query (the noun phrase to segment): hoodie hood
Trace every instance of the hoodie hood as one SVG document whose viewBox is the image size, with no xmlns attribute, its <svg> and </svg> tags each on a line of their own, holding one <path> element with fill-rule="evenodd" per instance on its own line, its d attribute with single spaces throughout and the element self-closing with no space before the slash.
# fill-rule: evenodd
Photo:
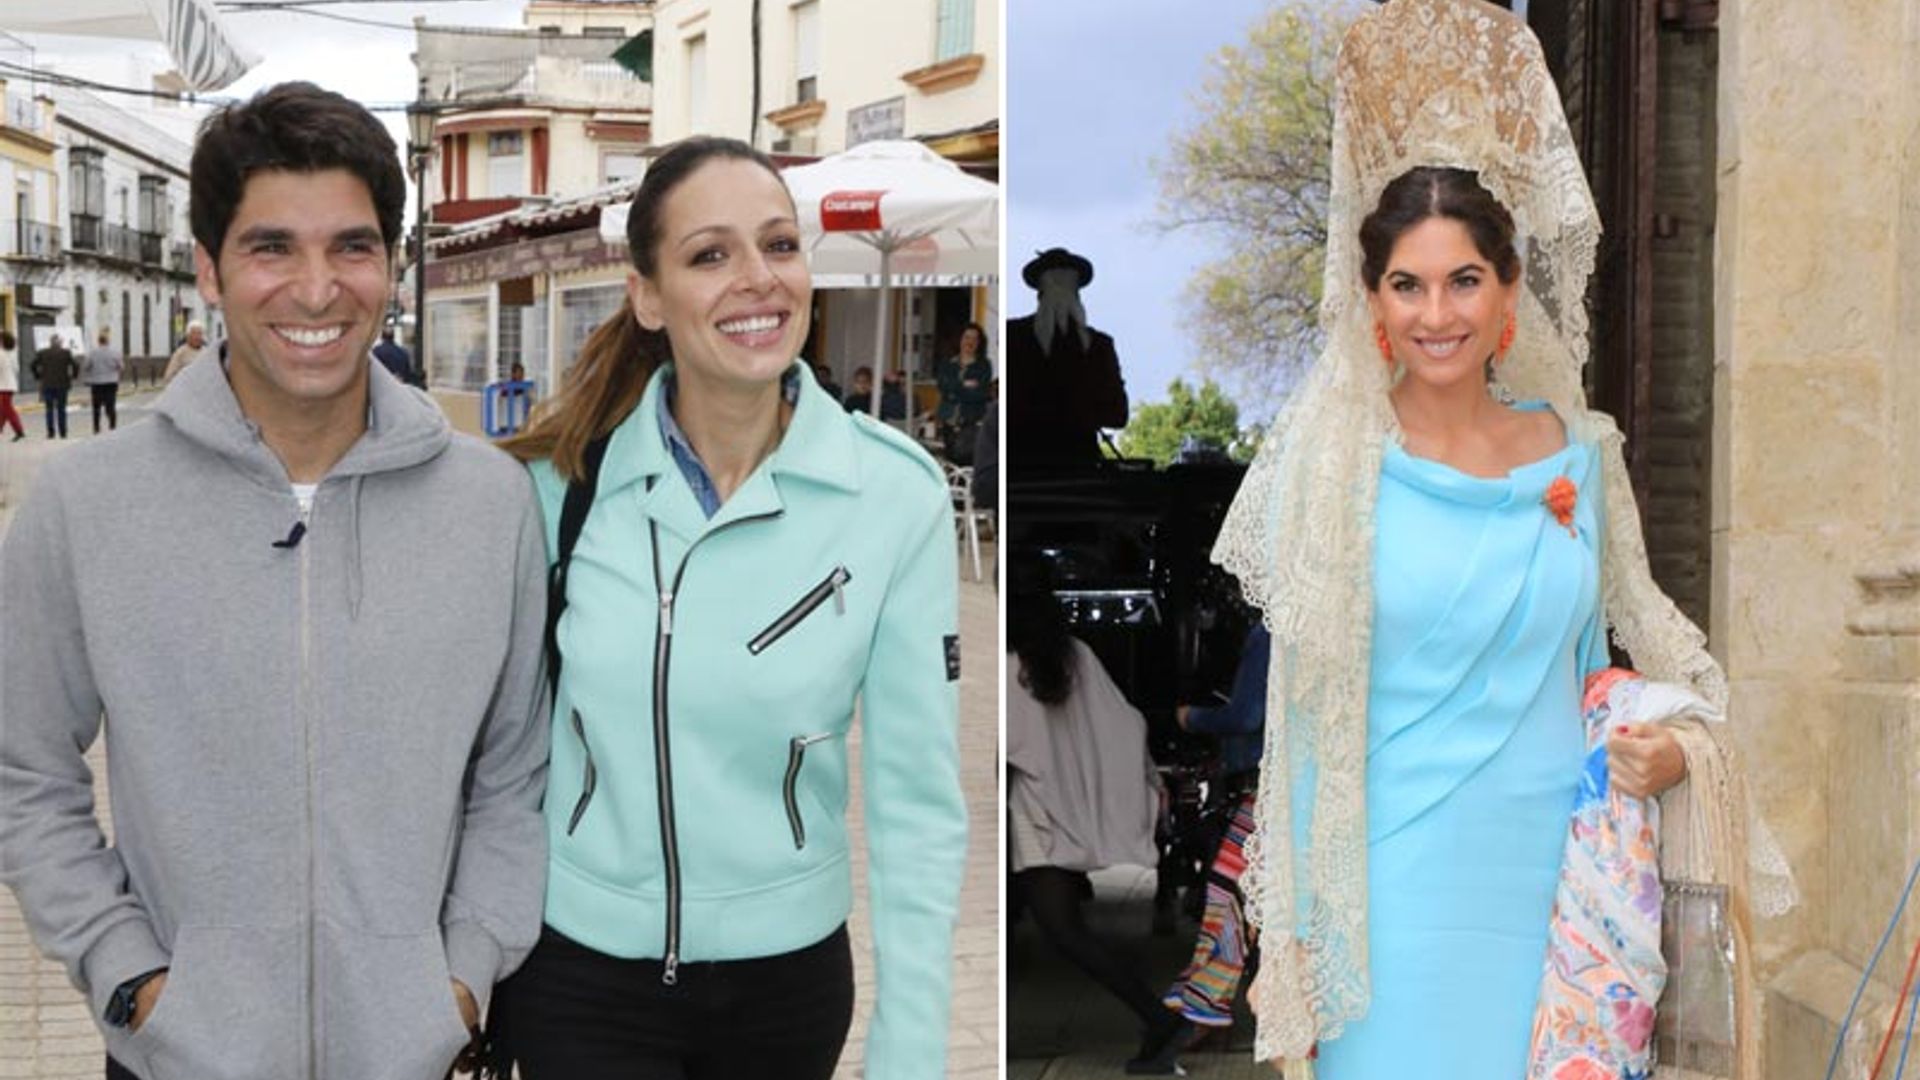
<svg viewBox="0 0 1920 1080">
<path fill-rule="evenodd" d="M 285 468 L 263 439 L 258 425 L 243 414 L 226 375 L 226 346 L 221 346 L 220 363 L 198 363 L 187 366 L 156 402 L 156 413 L 185 437 L 206 448 L 265 485 L 278 489 L 289 484 Z M 367 430 L 329 470 L 326 479 L 366 476 L 413 467 L 438 457 L 451 442 L 451 429 L 443 414 L 424 393 L 403 385 L 378 363 L 369 363 L 369 410 Z"/>
<path fill-rule="evenodd" d="M 344 530 L 348 547 L 346 591 L 349 615 L 357 620 L 364 594 L 364 572 L 360 517 L 362 486 L 365 477 L 421 466 L 442 454 L 452 442 L 452 431 L 444 415 L 425 393 L 406 386 L 378 363 L 368 359 L 368 429 L 328 471 L 321 484 L 343 478 L 350 486 Z M 184 437 L 206 448 L 266 488 L 288 491 L 291 483 L 284 465 L 263 439 L 259 427 L 242 413 L 226 374 L 227 353 L 223 343 L 218 363 L 199 362 L 188 366 L 160 396 L 155 411 Z"/>
</svg>

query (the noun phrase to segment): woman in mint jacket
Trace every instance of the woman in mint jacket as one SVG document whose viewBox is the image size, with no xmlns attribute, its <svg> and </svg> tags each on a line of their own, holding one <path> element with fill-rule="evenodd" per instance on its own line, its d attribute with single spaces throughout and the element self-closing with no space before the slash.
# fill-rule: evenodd
<svg viewBox="0 0 1920 1080">
<path fill-rule="evenodd" d="M 496 996 L 491 1028 L 498 1057 L 516 1060 L 524 1080 L 774 1077 L 827 1080 L 841 1053 L 852 1015 L 847 745 L 857 704 L 877 990 L 864 1058 L 867 1077 L 901 1080 L 944 1076 L 953 926 L 965 851 L 965 816 L 956 763 L 957 571 L 947 487 L 934 461 L 896 431 L 839 408 L 797 359 L 808 335 L 812 289 L 793 202 L 770 159 L 740 142 L 698 137 L 677 143 L 651 164 L 628 218 L 630 305 L 590 338 L 560 394 L 510 450 L 529 462 L 546 512 L 557 626 L 548 663 L 558 668 L 547 814 L 551 851 L 544 934 L 526 965 Z"/>
</svg>

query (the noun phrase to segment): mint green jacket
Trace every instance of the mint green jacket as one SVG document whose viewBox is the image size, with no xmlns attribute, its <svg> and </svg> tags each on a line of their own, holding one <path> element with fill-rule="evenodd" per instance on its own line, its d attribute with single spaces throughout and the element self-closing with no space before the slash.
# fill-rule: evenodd
<svg viewBox="0 0 1920 1080">
<path fill-rule="evenodd" d="M 805 373 L 789 429 L 775 451 L 708 520 L 666 447 L 657 418 L 660 373 L 610 440 L 594 502 L 569 564 L 568 605 L 558 630 L 562 660 L 545 809 L 551 854 L 545 921 L 569 937 L 614 957 L 663 959 L 669 979 L 678 963 L 774 956 L 819 942 L 850 915 L 847 740 L 857 703 L 878 993 L 866 1050 L 866 1075 L 891 1080 L 944 1076 L 954 920 L 964 865 L 966 821 L 957 770 L 957 559 L 945 480 L 931 457 L 896 431 L 842 409 Z M 548 462 L 532 466 L 553 553 L 565 486 Z"/>
</svg>

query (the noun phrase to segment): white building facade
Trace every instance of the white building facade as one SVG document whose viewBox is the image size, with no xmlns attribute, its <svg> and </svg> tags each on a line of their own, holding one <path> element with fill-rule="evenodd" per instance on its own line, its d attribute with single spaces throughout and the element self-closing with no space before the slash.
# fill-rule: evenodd
<svg viewBox="0 0 1920 1080">
<path fill-rule="evenodd" d="M 81 332 L 91 345 L 103 329 L 128 359 L 127 382 L 156 380 L 191 320 L 206 320 L 210 312 L 195 288 L 188 208 L 190 145 L 157 127 L 143 123 L 123 107 L 78 89 L 53 88 L 57 115 L 61 218 L 66 227 L 66 299 L 58 323 Z M 209 332 L 222 337 L 216 325 Z"/>
<path fill-rule="evenodd" d="M 659 0 L 655 15 L 655 130 L 661 144 L 697 132 L 745 139 L 770 152 L 826 156 L 879 137 L 919 139 L 956 162 L 997 162 L 1000 74 L 998 4 L 992 0 L 762 0 L 756 59 L 752 4 L 745 0 Z"/>
<path fill-rule="evenodd" d="M 31 340 L 30 328 L 59 310 L 64 290 L 65 243 L 60 222 L 54 103 L 32 81 L 17 79 L 0 81 L 0 190 L 6 197 L 0 208 L 0 324 L 17 338 Z"/>
</svg>

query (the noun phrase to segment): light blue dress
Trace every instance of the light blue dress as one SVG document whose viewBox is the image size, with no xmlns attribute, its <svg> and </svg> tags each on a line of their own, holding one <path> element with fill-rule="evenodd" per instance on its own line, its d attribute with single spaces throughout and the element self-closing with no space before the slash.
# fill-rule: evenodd
<svg viewBox="0 0 1920 1080">
<path fill-rule="evenodd" d="M 1607 662 L 1599 624 L 1599 458 L 1594 446 L 1574 443 L 1503 478 L 1476 478 L 1389 444 L 1383 459 L 1376 534 L 1367 788 L 1371 1007 L 1366 1015 L 1320 1049 L 1320 1080 L 1522 1080 L 1542 971 L 1552 904 L 1584 753 L 1580 695 L 1584 673 Z M 1575 535 L 1557 521 L 1543 500 L 1554 478 L 1565 475 L 1576 485 Z"/>
</svg>

